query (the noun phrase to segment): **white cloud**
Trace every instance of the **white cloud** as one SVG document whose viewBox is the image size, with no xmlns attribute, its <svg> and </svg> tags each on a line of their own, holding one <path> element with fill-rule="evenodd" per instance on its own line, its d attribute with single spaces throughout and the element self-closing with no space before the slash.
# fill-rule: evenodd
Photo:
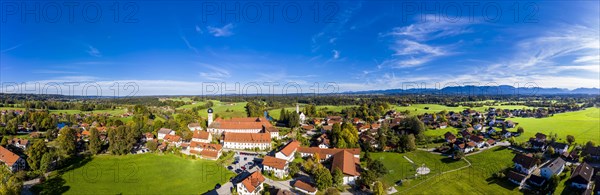
<svg viewBox="0 0 600 195">
<path fill-rule="evenodd" d="M 340 56 L 340 52 L 337 50 L 332 50 L 333 55 L 333 59 L 338 59 Z"/>
<path fill-rule="evenodd" d="M 94 57 L 102 57 L 102 55 L 98 49 L 90 45 L 89 47 L 88 45 L 88 50 L 85 51 L 90 55 Z"/>
<path fill-rule="evenodd" d="M 195 27 L 195 31 L 198 33 L 202 34 L 203 32 L 203 31 L 200 26 L 196 25 Z"/>
<path fill-rule="evenodd" d="M 192 45 L 187 39 L 185 36 L 180 36 L 181 38 L 184 42 L 188 48 L 189 49 L 193 51 L 197 54 L 201 54 L 200 53 L 197 48 Z"/>
<path fill-rule="evenodd" d="M 233 30 L 234 26 L 232 23 L 230 23 L 220 28 L 218 27 L 208 26 L 207 28 L 210 34 L 211 33 L 213 36 L 218 37 L 227 37 L 233 35 L 232 28 Z"/>
<path fill-rule="evenodd" d="M 216 81 L 225 79 L 231 77 L 230 72 L 222 68 L 220 68 L 216 66 L 205 64 L 203 64 L 203 68 L 204 67 L 208 70 L 199 73 L 200 77 L 204 79 Z"/>
</svg>

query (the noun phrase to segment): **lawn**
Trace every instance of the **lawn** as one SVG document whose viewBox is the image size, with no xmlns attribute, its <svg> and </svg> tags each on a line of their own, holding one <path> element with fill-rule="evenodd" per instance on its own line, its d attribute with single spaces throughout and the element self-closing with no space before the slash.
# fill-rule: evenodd
<svg viewBox="0 0 600 195">
<path fill-rule="evenodd" d="M 587 108 L 587 109 L 580 111 L 556 114 L 553 116 L 545 118 L 511 118 L 512 121 L 518 122 L 520 127 L 523 127 L 525 131 L 523 135 L 516 137 L 517 141 L 526 141 L 531 137 L 533 137 L 538 132 L 547 134 L 554 133 L 558 134 L 558 139 L 561 141 L 565 141 L 567 135 L 574 135 L 577 143 L 584 143 L 590 140 L 594 141 L 596 143 L 600 143 L 600 108 Z"/>
<path fill-rule="evenodd" d="M 60 113 L 67 114 L 71 114 L 88 113 L 92 113 L 96 114 L 105 113 L 111 114 L 113 116 L 121 115 L 121 114 L 125 113 L 125 109 L 118 109 L 110 110 L 106 109 L 108 110 L 99 110 L 89 111 L 71 110 L 50 110 L 50 113 L 54 113 L 56 114 Z"/>
<path fill-rule="evenodd" d="M 342 109 L 352 107 L 356 107 L 353 105 L 344 105 L 340 106 L 326 105 L 320 105 L 322 106 L 317 106 L 317 111 L 320 112 L 325 112 L 329 111 L 336 112 L 341 112 Z M 270 116 L 274 118 L 274 119 L 278 119 L 280 116 L 281 108 L 277 109 L 272 109 L 268 111 Z M 285 110 L 288 111 L 294 111 L 295 113 L 296 108 L 297 107 L 285 107 Z M 304 107 L 301 103 L 300 105 L 300 111 L 302 112 L 304 108 Z"/>
<path fill-rule="evenodd" d="M 423 151 L 417 151 L 419 150 L 407 153 L 395 153 L 391 152 L 371 153 L 372 159 L 378 159 L 382 161 L 384 165 L 389 171 L 389 173 L 382 177 L 384 181 L 389 184 L 393 184 L 402 179 L 414 176 L 416 172 L 416 168 L 406 159 L 402 156 L 405 156 L 412 160 L 418 167 L 424 164 L 432 171 L 428 176 L 420 178 L 422 179 L 426 178 L 437 173 L 462 167 L 467 165 L 467 163 L 463 161 L 456 161 L 442 155 L 438 155 Z M 409 181 L 404 183 L 404 186 L 409 186 L 415 183 L 418 183 L 420 179 Z"/>
<path fill-rule="evenodd" d="M 213 189 L 217 183 L 223 184 L 234 174 L 213 161 L 205 160 L 192 160 L 172 155 L 144 154 L 142 155 L 110 156 L 106 155 L 95 157 L 90 161 L 61 175 L 47 181 L 40 187 L 50 194 L 62 193 L 67 194 L 181 194 L 201 194 Z"/>
<path fill-rule="evenodd" d="M 454 111 L 456 112 L 461 111 L 467 108 L 470 108 L 480 112 L 484 112 L 490 107 L 498 108 L 503 109 L 521 109 L 525 108 L 529 109 L 532 108 L 527 106 L 513 105 L 488 106 L 476 107 L 465 107 L 461 106 L 455 107 L 451 107 L 443 105 L 435 104 L 413 104 L 409 106 L 401 106 L 395 105 L 391 107 L 397 111 L 403 111 L 408 110 L 412 114 L 418 114 L 431 113 L 436 112 L 436 113 L 440 112 L 444 110 L 449 111 Z M 429 109 L 425 109 L 426 106 Z"/>
<path fill-rule="evenodd" d="M 512 159 L 514 155 L 512 151 L 504 147 L 496 147 L 477 154 L 466 157 L 472 164 L 472 166 L 461 170 L 444 174 L 433 178 L 411 189 L 407 187 L 399 187 L 398 190 L 404 194 L 439 194 L 441 191 L 444 194 L 512 194 L 519 193 L 517 186 L 504 179 L 497 180 L 492 178 L 492 174 L 512 165 Z M 406 191 L 402 190 L 409 189 Z"/>
<path fill-rule="evenodd" d="M 246 117 L 247 116 L 245 108 L 246 104 L 246 102 L 222 102 L 215 100 L 211 100 L 214 104 L 214 106 L 212 107 L 214 115 L 218 114 L 218 115 L 223 118 L 227 118 Z M 206 118 L 208 114 L 207 113 L 207 109 L 201 109 L 203 110 L 199 110 L 200 117 L 201 116 L 205 118 Z M 229 110 L 229 112 L 226 111 Z"/>
</svg>

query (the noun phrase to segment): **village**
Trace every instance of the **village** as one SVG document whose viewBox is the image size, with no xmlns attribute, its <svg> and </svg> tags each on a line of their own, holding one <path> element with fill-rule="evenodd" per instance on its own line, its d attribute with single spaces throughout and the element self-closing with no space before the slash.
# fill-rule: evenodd
<svg viewBox="0 0 600 195">
<path fill-rule="evenodd" d="M 225 156 L 232 159 L 222 166 L 236 174 L 227 183 L 219 184 L 209 194 L 263 194 L 267 191 L 278 194 L 314 194 L 335 185 L 343 193 L 355 193 L 356 189 L 374 193 L 374 189 L 360 189 L 375 181 L 364 179 L 365 171 L 388 171 L 384 168 L 377 168 L 377 163 L 365 163 L 365 153 L 377 148 L 383 151 L 391 151 L 400 150 L 401 146 L 380 142 L 382 128 L 398 128 L 407 122 L 408 114 L 391 110 L 382 117 L 369 123 L 359 118 L 346 118 L 339 116 L 328 116 L 324 118 L 308 117 L 302 112 L 297 103 L 295 113 L 298 118 L 300 132 L 298 136 L 289 131 L 284 134 L 270 120 L 268 113 L 261 117 L 233 118 L 224 119 L 219 117 L 214 118 L 213 108 L 207 109 L 207 118 L 205 128 L 199 123 L 190 123 L 186 126 L 191 133 L 191 139 L 185 139 L 173 129 L 161 128 L 154 133 L 148 132 L 143 134 L 130 152 L 134 155 L 156 151 L 162 153 L 176 153 L 214 161 L 221 159 Z M 558 177 L 568 177 L 572 189 L 580 189 L 584 195 L 600 192 L 600 179 L 597 175 L 600 158 L 600 146 L 589 145 L 572 148 L 573 140 L 562 142 L 557 141 L 556 136 L 538 133 L 527 142 L 519 143 L 514 141 L 514 137 L 522 136 L 524 129 L 509 119 L 527 112 L 518 110 L 505 110 L 490 108 L 485 113 L 469 109 L 458 112 L 443 112 L 419 115 L 418 120 L 434 131 L 443 131 L 448 128 L 460 129 L 458 135 L 448 131 L 444 134 L 440 144 L 433 148 L 417 148 L 436 154 L 443 155 L 456 160 L 496 147 L 506 147 L 517 152 L 512 160 L 513 166 L 496 174 L 513 183 L 520 189 L 538 190 L 542 191 L 557 183 Z M 32 145 L 26 138 L 13 138 L 7 140 L 6 145 L 0 148 L 0 161 L 7 166 L 10 171 L 17 172 L 28 168 L 26 159 L 12 152 L 16 149 L 22 153 Z M 67 128 L 76 129 L 78 149 L 88 145 L 92 134 L 90 129 L 94 128 L 100 141 L 107 144 L 110 138 L 106 131 L 110 128 L 95 122 L 77 124 Z M 339 148 L 340 136 L 341 126 L 355 128 L 355 138 L 361 144 L 349 145 Z M 425 175 L 429 173 L 429 165 L 423 164 L 416 175 Z M 389 185 L 382 193 L 391 194 L 398 192 Z M 28 135 L 32 137 L 40 136 L 35 132 Z M 545 117 L 541 115 L 526 115 L 530 117 Z M 565 175 L 565 169 L 569 170 L 570 175 Z M 23 111 L 13 111 L 17 115 Z M 342 186 L 356 186 L 351 188 L 346 188 Z M 404 181 L 397 181 L 398 186 Z"/>
</svg>

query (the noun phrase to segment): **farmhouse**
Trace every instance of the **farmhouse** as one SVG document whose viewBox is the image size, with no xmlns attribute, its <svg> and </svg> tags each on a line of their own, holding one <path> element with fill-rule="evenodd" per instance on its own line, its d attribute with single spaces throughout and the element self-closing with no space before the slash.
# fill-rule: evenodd
<svg viewBox="0 0 600 195">
<path fill-rule="evenodd" d="M 516 169 L 521 172 L 527 174 L 531 174 L 537 167 L 535 158 L 534 158 L 530 156 L 521 154 L 517 154 L 513 159 L 512 161 L 514 162 L 515 168 Z"/>
<path fill-rule="evenodd" d="M 195 130 L 192 137 L 192 141 L 194 142 L 209 143 L 212 141 L 212 136 L 209 132 L 200 130 L 196 131 Z"/>
<path fill-rule="evenodd" d="M 10 171 L 15 172 L 22 170 L 26 167 L 26 163 L 25 159 L 24 159 L 10 151 L 2 146 L 0 146 L 0 162 L 4 163 L 8 168 Z"/>
<path fill-rule="evenodd" d="M 269 133 L 234 133 L 226 132 L 224 135 L 224 139 L 223 144 L 224 148 L 235 149 L 251 149 L 258 148 L 262 150 L 269 149 L 271 145 L 271 138 Z"/>
<path fill-rule="evenodd" d="M 264 176 L 259 172 L 261 171 L 256 171 L 244 179 L 240 182 L 236 184 L 236 186 L 238 194 L 243 195 L 260 195 L 263 189 L 263 185 L 262 185 L 265 180 Z"/>
<path fill-rule="evenodd" d="M 164 128 L 162 128 L 158 130 L 158 137 L 156 137 L 160 140 L 163 140 L 164 139 L 166 135 L 175 135 L 175 131 L 174 131 L 170 129 Z"/>
<path fill-rule="evenodd" d="M 311 185 L 300 180 L 298 180 L 294 183 L 293 187 L 297 190 L 305 194 L 313 195 L 316 194 L 317 190 L 316 188 Z"/>
<path fill-rule="evenodd" d="M 594 169 L 588 164 L 584 162 L 585 163 L 582 163 L 573 170 L 570 178 L 571 184 L 571 186 L 576 188 L 587 189 L 591 187 L 590 183 L 594 172 Z"/>
<path fill-rule="evenodd" d="M 331 170 L 332 172 L 336 169 L 337 169 L 341 170 L 344 175 L 343 178 L 343 184 L 345 185 L 350 184 L 354 184 L 359 175 L 360 175 L 358 171 L 359 167 L 358 164 L 360 164 L 359 158 L 353 157 L 355 156 L 346 150 L 344 150 L 334 154 L 332 164 Z"/>
<path fill-rule="evenodd" d="M 278 177 L 279 178 L 285 178 L 288 174 L 288 163 L 286 160 L 277 158 L 270 156 L 265 156 L 262 163 L 263 165 L 263 171 L 270 172 L 272 172 L 274 176 Z"/>
<path fill-rule="evenodd" d="M 275 158 L 281 159 L 287 161 L 285 162 L 290 162 L 294 160 L 294 156 L 297 150 L 300 145 L 300 142 L 296 141 L 291 141 L 278 152 L 275 154 Z"/>
<path fill-rule="evenodd" d="M 541 168 L 541 176 L 545 177 L 546 179 L 550 179 L 553 175 L 557 175 L 561 173 L 562 173 L 563 169 L 564 171 L 565 161 L 561 158 L 560 157 L 553 160 L 553 161 L 547 164 Z"/>
</svg>

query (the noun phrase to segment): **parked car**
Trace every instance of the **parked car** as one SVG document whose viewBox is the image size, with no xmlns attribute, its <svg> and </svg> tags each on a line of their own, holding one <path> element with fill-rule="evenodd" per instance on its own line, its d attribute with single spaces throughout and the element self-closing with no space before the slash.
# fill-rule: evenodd
<svg viewBox="0 0 600 195">
<path fill-rule="evenodd" d="M 243 171 L 239 169 L 235 170 L 236 175 L 237 174 L 239 174 Z"/>
<path fill-rule="evenodd" d="M 232 170 L 234 168 L 232 166 L 228 166 L 227 168 L 228 170 Z"/>
</svg>

